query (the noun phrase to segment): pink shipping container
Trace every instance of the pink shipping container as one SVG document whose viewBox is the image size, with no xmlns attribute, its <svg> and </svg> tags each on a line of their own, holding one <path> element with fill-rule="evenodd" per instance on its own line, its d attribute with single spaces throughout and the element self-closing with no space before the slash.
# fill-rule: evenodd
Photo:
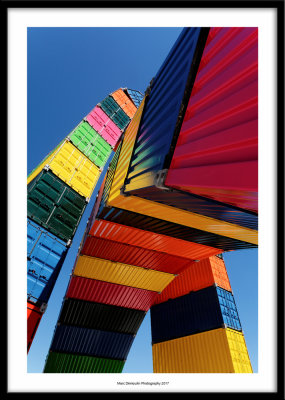
<svg viewBox="0 0 285 400">
<path fill-rule="evenodd" d="M 211 28 L 209 34 L 195 81 L 169 170 L 165 182 L 166 186 L 178 189 L 209 198 L 257 213 L 258 209 L 258 28 Z"/>
<path fill-rule="evenodd" d="M 120 138 L 122 131 L 118 127 L 105 113 L 100 107 L 96 106 L 85 118 L 85 119 L 103 138 L 113 147 L 115 146 Z"/>
<path fill-rule="evenodd" d="M 72 276 L 67 290 L 66 297 L 69 298 L 73 298 L 81 300 L 94 302 L 123 307 L 140 310 L 148 311 L 157 296 L 157 292 L 117 284 L 76 276 Z"/>
</svg>

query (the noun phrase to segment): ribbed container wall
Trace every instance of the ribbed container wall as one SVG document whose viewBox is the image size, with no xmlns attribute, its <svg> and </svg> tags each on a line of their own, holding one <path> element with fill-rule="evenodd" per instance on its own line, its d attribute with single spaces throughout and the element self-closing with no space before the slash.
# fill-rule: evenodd
<svg viewBox="0 0 285 400">
<path fill-rule="evenodd" d="M 36 304 L 30 303 L 28 300 L 27 305 L 27 351 L 29 351 L 38 327 L 42 317 L 43 313 L 40 308 L 35 305 Z"/>
<path fill-rule="evenodd" d="M 116 145 L 130 119 L 110 95 L 99 104 L 109 105 L 111 100 L 111 105 L 116 111 L 115 123 L 97 106 L 88 114 L 92 120 L 93 110 L 97 111 L 103 125 L 89 124 L 87 116 L 61 141 L 29 175 L 27 180 L 28 188 L 27 208 L 28 224 L 28 261 L 27 265 L 28 273 L 28 300 L 40 307 L 46 306 L 82 216 L 95 188 L 101 173 L 112 154 L 112 146 Z M 28 341 L 31 336 L 28 325 Z M 112 143 L 104 138 L 112 138 Z M 101 129 L 97 132 L 96 127 Z"/>
<path fill-rule="evenodd" d="M 257 198 L 258 182 L 257 171 L 258 147 L 258 28 L 211 28 L 208 40 L 205 47 L 190 99 L 169 170 L 165 182 L 166 186 L 173 187 L 203 196 L 254 212 L 258 213 Z"/>
<path fill-rule="evenodd" d="M 151 320 L 153 359 L 153 366 L 154 372 L 163 373 L 188 373 L 239 372 L 246 373 L 252 371 L 240 320 L 223 258 L 216 256 L 192 265 L 171 282 L 171 283 L 155 300 L 151 308 Z"/>
</svg>

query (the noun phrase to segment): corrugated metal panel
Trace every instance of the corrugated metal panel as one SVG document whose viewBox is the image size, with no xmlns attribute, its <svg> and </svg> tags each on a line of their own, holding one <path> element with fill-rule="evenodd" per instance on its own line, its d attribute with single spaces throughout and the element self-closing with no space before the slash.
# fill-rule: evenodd
<svg viewBox="0 0 285 400">
<path fill-rule="evenodd" d="M 27 349 L 28 353 L 33 341 L 35 335 L 40 322 L 43 314 L 40 310 L 40 308 L 29 302 L 27 302 Z"/>
<path fill-rule="evenodd" d="M 106 205 L 108 207 L 115 207 L 144 215 L 176 224 L 197 229 L 237 240 L 242 242 L 246 242 L 242 248 L 246 248 L 247 242 L 251 248 L 251 244 L 257 245 L 257 233 L 256 231 L 223 221 L 176 208 L 134 196 L 123 196 L 120 191 L 123 186 L 126 177 L 131 156 L 145 101 L 144 99 L 138 110 L 125 132 L 121 150 L 114 177 Z"/>
<path fill-rule="evenodd" d="M 43 373 L 121 373 L 123 369 L 125 362 L 120 360 L 115 360 L 103 358 L 70 354 L 61 353 L 53 352 L 49 352 L 44 369 Z"/>
<path fill-rule="evenodd" d="M 153 358 L 153 369 L 154 373 L 233 373 L 235 372 L 227 338 L 226 329 L 221 329 L 214 330 L 193 335 L 156 344 L 152 346 Z"/>
<path fill-rule="evenodd" d="M 86 206 L 86 199 L 80 195 L 62 181 L 50 171 L 43 170 L 28 186 L 27 206 L 27 216 L 66 242 L 72 239 L 79 223 Z"/>
<path fill-rule="evenodd" d="M 144 95 L 139 91 L 126 88 L 125 91 L 132 100 L 136 106 L 137 107 L 139 107 L 143 99 Z"/>
<path fill-rule="evenodd" d="M 28 245 L 27 254 L 27 294 L 28 300 L 41 306 L 43 302 L 47 303 L 67 253 L 67 249 L 64 243 L 55 236 L 45 230 L 38 225 L 27 219 L 27 241 Z"/>
<path fill-rule="evenodd" d="M 201 332 L 219 328 L 225 324 L 229 327 L 241 331 L 241 327 L 234 299 L 231 293 L 214 286 L 212 286 L 174 299 L 169 300 L 164 303 L 158 304 L 151 307 L 151 318 L 152 342 L 156 343 L 190 335 Z"/>
<path fill-rule="evenodd" d="M 193 263 L 173 280 L 156 298 L 154 304 L 157 304 L 165 302 L 169 299 L 173 299 L 187 294 L 192 291 L 197 291 L 212 285 L 216 283 L 219 287 L 231 292 L 231 288 L 224 261 L 215 256 L 196 263 Z"/>
<path fill-rule="evenodd" d="M 88 236 L 81 250 L 81 254 L 92 257 L 103 258 L 112 261 L 155 270 L 172 274 L 176 274 L 187 268 L 191 260 L 181 257 L 174 256 L 164 253 L 141 248 L 136 246 L 133 246 L 91 236 Z"/>
<path fill-rule="evenodd" d="M 194 193 L 245 209 L 257 212 L 257 190 L 258 180 L 257 171 L 258 147 L 258 28 L 211 28 L 210 37 L 205 47 L 191 97 L 187 109 L 166 181 L 165 185 Z"/>
<path fill-rule="evenodd" d="M 170 148 L 175 144 L 180 116 L 184 106 L 186 87 L 192 88 L 197 68 L 208 33 L 209 28 L 184 28 L 155 77 L 151 86 L 151 90 L 146 102 L 142 119 L 141 125 L 139 129 L 126 181 L 125 191 L 128 193 L 132 190 L 149 186 L 150 176 L 154 172 L 159 171 L 165 168 L 165 159 L 169 158 Z"/>
<path fill-rule="evenodd" d="M 107 116 L 103 110 L 102 110 L 97 106 L 84 118 L 113 148 L 118 141 L 122 133 L 118 126 Z"/>
<path fill-rule="evenodd" d="M 124 111 L 130 118 L 133 118 L 134 115 L 137 109 L 137 108 L 133 103 L 131 99 L 126 95 L 122 89 L 119 89 L 111 94 L 111 95 L 114 99 L 120 106 Z"/>
<path fill-rule="evenodd" d="M 86 328 L 110 331 L 132 334 L 136 334 L 145 316 L 145 312 L 143 311 L 110 305 L 73 299 L 65 299 L 62 307 L 58 321 L 62 324 L 67 325 L 80 326 Z"/>
<path fill-rule="evenodd" d="M 103 259 L 83 255 L 78 257 L 76 265 L 73 271 L 74 275 L 95 279 L 107 282 L 119 284 L 158 292 L 163 290 L 174 278 L 173 274 L 153 270 L 111 261 Z"/>
<path fill-rule="evenodd" d="M 109 157 L 111 153 L 112 149 L 110 145 L 94 130 L 88 122 L 83 121 L 71 132 L 68 136 L 73 144 L 97 166 L 100 168 L 103 168 Z"/>
<path fill-rule="evenodd" d="M 129 351 L 134 339 L 133 335 L 98 330 L 72 326 L 58 325 L 56 328 L 50 350 L 54 351 L 92 356 L 122 360 L 126 360 Z"/>
<path fill-rule="evenodd" d="M 245 341 L 243 333 L 230 329 L 226 329 L 226 332 L 234 369 L 236 373 L 253 373 L 252 368 Z"/>
<path fill-rule="evenodd" d="M 122 131 L 126 128 L 130 121 L 130 119 L 120 106 L 114 99 L 112 96 L 109 96 L 99 103 L 98 104 L 98 105 L 111 119 Z"/>
<path fill-rule="evenodd" d="M 86 278 L 77 276 L 72 276 L 67 290 L 66 297 L 95 302 L 102 303 L 139 310 L 148 311 L 157 295 L 158 292 L 121 285 Z"/>
<path fill-rule="evenodd" d="M 193 260 L 202 259 L 220 253 L 222 250 L 199 244 L 174 238 L 170 236 L 156 234 L 151 232 L 114 223 L 102 220 L 95 220 L 90 230 L 90 235 L 97 237 L 132 245 L 156 251 L 164 252 L 171 255 L 184 257 Z"/>
</svg>

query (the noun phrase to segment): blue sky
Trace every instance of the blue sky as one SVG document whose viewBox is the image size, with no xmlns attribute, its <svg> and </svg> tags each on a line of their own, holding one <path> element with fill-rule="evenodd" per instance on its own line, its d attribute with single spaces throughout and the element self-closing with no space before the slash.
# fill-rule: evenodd
<svg viewBox="0 0 285 400">
<path fill-rule="evenodd" d="M 127 87 L 144 92 L 150 81 L 155 75 L 181 31 L 181 28 L 28 28 L 28 157 L 27 174 L 89 113 L 93 107 L 110 93 L 121 87 Z M 257 316 L 258 284 L 258 262 L 256 249 L 235 251 L 224 255 L 225 261 L 238 310 L 254 372 L 258 372 L 258 320 Z M 28 372 L 42 372 L 72 268 L 79 245 L 101 181 L 99 181 L 79 226 L 72 245 L 50 298 L 47 310 L 43 317 L 28 356 Z M 152 362 L 150 317 L 148 312 L 131 349 L 123 371 L 125 373 L 152 373 Z"/>
</svg>

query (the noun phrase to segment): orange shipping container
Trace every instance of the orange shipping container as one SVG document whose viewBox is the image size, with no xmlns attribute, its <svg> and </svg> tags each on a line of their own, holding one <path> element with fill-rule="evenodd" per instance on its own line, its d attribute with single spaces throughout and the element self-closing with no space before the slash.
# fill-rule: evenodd
<svg viewBox="0 0 285 400">
<path fill-rule="evenodd" d="M 194 262 L 186 269 L 179 274 L 156 298 L 154 304 L 157 304 L 165 302 L 169 299 L 173 299 L 187 294 L 191 291 L 196 291 L 211 286 L 216 283 L 220 287 L 228 291 L 232 291 L 225 265 L 224 261 L 220 257 L 213 256 L 198 262 Z"/>
<path fill-rule="evenodd" d="M 126 95 L 122 89 L 120 89 L 112 93 L 112 95 L 111 95 L 114 99 L 128 116 L 132 119 L 134 115 L 137 110 L 136 106 L 133 103 L 130 98 Z"/>
<path fill-rule="evenodd" d="M 217 249 L 209 246 L 174 238 L 173 237 L 155 233 L 103 220 L 95 220 L 90 230 L 89 235 L 134 246 L 142 247 L 142 248 L 166 253 L 175 256 L 183 257 L 191 260 L 200 260 L 221 253 L 221 249 Z"/>
</svg>

